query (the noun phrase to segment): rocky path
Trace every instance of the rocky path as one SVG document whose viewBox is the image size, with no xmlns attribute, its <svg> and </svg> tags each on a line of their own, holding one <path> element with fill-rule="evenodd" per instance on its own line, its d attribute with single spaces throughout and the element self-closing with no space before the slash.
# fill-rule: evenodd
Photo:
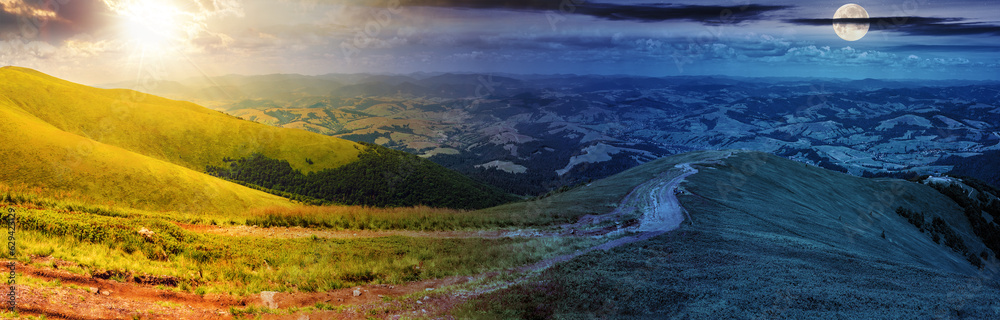
<svg viewBox="0 0 1000 320">
<path fill-rule="evenodd" d="M 635 188 L 624 199 L 615 211 L 606 215 L 585 217 L 582 221 L 592 223 L 606 220 L 610 218 L 620 218 L 635 210 L 640 210 L 642 214 L 638 225 L 631 226 L 615 231 L 625 231 L 631 234 L 585 249 L 569 254 L 551 258 L 520 268 L 520 272 L 533 272 L 543 270 L 557 263 L 566 261 L 595 250 L 608 250 L 626 244 L 644 240 L 660 235 L 678 228 L 684 220 L 684 211 L 675 195 L 678 185 L 683 182 L 685 178 L 698 172 L 688 163 L 678 164 L 673 170 L 667 171 Z"/>
<path fill-rule="evenodd" d="M 638 206 L 646 208 L 638 226 L 633 227 L 632 231 L 643 232 L 664 232 L 673 230 L 679 227 L 684 220 L 684 211 L 675 195 L 679 185 L 686 178 L 698 172 L 698 170 L 693 168 L 689 162 L 675 166 L 680 172 L 672 170 L 644 184 L 639 191 L 647 196 L 634 198 L 646 201 Z"/>
</svg>

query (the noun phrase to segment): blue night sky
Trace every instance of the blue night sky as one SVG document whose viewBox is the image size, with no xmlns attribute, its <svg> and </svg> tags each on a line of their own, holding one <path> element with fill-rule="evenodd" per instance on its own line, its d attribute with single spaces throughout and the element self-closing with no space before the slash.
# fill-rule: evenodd
<svg viewBox="0 0 1000 320">
<path fill-rule="evenodd" d="M 250 0 L 69 0 L 58 8 L 39 6 L 32 0 L 0 0 L 0 64 L 24 66 L 87 84 L 125 80 L 144 68 L 157 68 L 166 79 L 205 75 L 285 73 L 318 74 L 330 73 L 495 72 L 549 74 L 559 73 L 588 74 L 782 76 L 815 76 L 849 78 L 930 79 L 1000 79 L 1000 5 L 995 1 L 938 1 L 922 0 L 858 1 L 871 16 L 869 32 L 859 41 L 846 41 L 837 36 L 831 23 L 834 12 L 847 2 L 821 1 L 687 1 L 659 2 L 647 0 L 608 1 L 568 0 L 405 0 L 394 1 Z"/>
</svg>

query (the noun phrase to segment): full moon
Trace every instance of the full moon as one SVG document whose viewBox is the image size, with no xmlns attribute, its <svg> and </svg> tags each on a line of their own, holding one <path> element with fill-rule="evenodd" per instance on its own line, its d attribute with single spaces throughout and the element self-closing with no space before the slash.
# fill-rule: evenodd
<svg viewBox="0 0 1000 320">
<path fill-rule="evenodd" d="M 851 19 L 867 19 L 869 16 L 866 10 L 858 4 L 851 3 L 841 6 L 835 13 L 833 19 L 834 19 L 833 28 L 837 35 L 841 38 L 848 41 L 856 41 L 864 37 L 869 29 L 869 23 L 840 23 L 836 22 L 836 19 L 842 19 L 846 18 Z"/>
</svg>

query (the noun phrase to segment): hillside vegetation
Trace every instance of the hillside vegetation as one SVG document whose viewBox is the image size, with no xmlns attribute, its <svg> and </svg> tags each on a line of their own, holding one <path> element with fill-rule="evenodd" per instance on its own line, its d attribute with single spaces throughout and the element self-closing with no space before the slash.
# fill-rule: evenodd
<svg viewBox="0 0 1000 320">
<path fill-rule="evenodd" d="M 993 224 L 979 221 L 979 210 L 990 212 L 993 196 L 972 194 L 978 202 L 958 197 L 956 201 L 928 186 L 903 180 L 859 178 L 758 152 L 738 152 L 721 162 L 696 165 L 699 172 L 685 179 L 676 196 L 690 215 L 678 230 L 608 250 L 596 250 L 550 268 L 527 281 L 475 297 L 452 313 L 457 318 L 490 319 L 603 318 L 611 319 L 652 318 L 718 319 L 738 315 L 748 318 L 928 318 L 960 315 L 972 318 L 992 318 L 996 309 L 998 260 L 988 247 L 993 239 L 982 237 Z M 570 216 L 586 212 L 605 213 L 599 204 L 622 197 L 636 181 L 664 172 L 717 151 L 705 151 L 667 157 L 540 201 L 554 206 L 526 203 L 488 209 L 494 211 L 516 208 L 536 208 L 542 216 L 563 206 Z M 577 200 L 596 196 L 585 204 Z"/>
<path fill-rule="evenodd" d="M 459 275 L 469 275 L 513 267 L 536 261 L 548 255 L 577 249 L 587 240 L 575 239 L 496 239 L 464 238 L 448 239 L 393 236 L 372 238 L 336 239 L 308 238 L 286 239 L 268 239 L 260 237 L 231 237 L 201 233 L 185 230 L 168 220 L 147 217 L 155 214 L 140 211 L 100 210 L 84 207 L 48 206 L 33 209 L 20 195 L 0 198 L 0 206 L 15 208 L 19 215 L 18 250 L 13 257 L 4 249 L 0 257 L 28 264 L 40 258 L 53 258 L 69 262 L 75 266 L 63 270 L 90 278 L 109 277 L 120 282 L 140 282 L 141 276 L 166 281 L 163 285 L 173 291 L 250 295 L 269 290 L 305 292 L 324 291 L 371 283 L 394 284 Z"/>
<path fill-rule="evenodd" d="M 289 130 L 243 120 L 187 102 L 171 100 L 130 90 L 115 89 L 109 90 L 92 88 L 52 77 L 30 69 L 11 67 L 0 68 L 0 94 L 14 107 L 62 131 L 199 171 L 207 165 L 222 165 L 225 157 L 237 158 L 259 153 L 276 159 L 287 160 L 294 168 L 307 172 L 337 167 L 356 160 L 359 152 L 357 143 L 299 130 Z"/>
<path fill-rule="evenodd" d="M 0 148 L 0 184 L 6 185 L 5 189 L 25 192 L 43 196 L 69 198 L 91 203 L 145 209 L 229 213 L 261 206 L 291 206 L 291 202 L 286 199 L 215 178 L 197 171 L 116 147 L 101 143 L 61 130 L 23 111 L 5 97 L 0 97 Z"/>
<path fill-rule="evenodd" d="M 289 197 L 296 195 L 267 188 L 256 190 L 204 174 L 205 168 L 230 167 L 224 160 L 261 156 L 284 164 L 290 171 L 313 177 L 307 185 L 296 185 L 298 193 L 333 203 L 360 204 L 376 206 L 426 205 L 435 207 L 480 208 L 512 200 L 507 195 L 425 160 L 404 161 L 407 167 L 384 165 L 400 159 L 411 159 L 398 152 L 390 154 L 375 147 L 296 129 L 279 128 L 240 119 L 187 102 L 170 100 L 129 90 L 106 90 L 79 85 L 24 68 L 6 67 L 0 69 L 0 152 L 4 160 L 0 166 L 0 183 L 11 189 L 44 197 L 70 198 L 89 203 L 161 211 L 177 211 L 221 214 L 245 212 L 252 208 L 292 206 L 292 201 L 262 191 Z M 340 188 L 332 190 L 323 187 L 339 183 Z M 336 175 L 320 175 L 336 170 Z M 287 186 L 267 185 L 281 189 Z"/>
<path fill-rule="evenodd" d="M 341 167 L 304 174 L 300 171 L 293 169 L 287 161 L 272 159 L 260 154 L 255 154 L 249 157 L 228 161 L 228 168 L 209 166 L 206 170 L 212 175 L 261 187 L 273 193 L 287 194 L 293 199 L 303 196 L 305 201 L 321 200 L 325 203 L 384 207 L 411 206 L 418 205 L 467 209 L 480 209 L 497 205 L 517 199 L 503 193 L 497 189 L 474 181 L 456 172 L 445 169 L 417 156 L 375 145 L 368 145 L 356 161 Z"/>
</svg>

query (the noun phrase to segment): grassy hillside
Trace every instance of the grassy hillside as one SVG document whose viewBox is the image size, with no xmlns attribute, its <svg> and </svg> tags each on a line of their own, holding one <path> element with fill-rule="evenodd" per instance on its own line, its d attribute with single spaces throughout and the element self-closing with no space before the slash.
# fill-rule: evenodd
<svg viewBox="0 0 1000 320">
<path fill-rule="evenodd" d="M 506 269 L 533 262 L 551 254 L 569 252 L 589 243 L 589 239 L 536 239 L 420 238 L 399 236 L 345 239 L 307 238 L 288 239 L 257 237 L 231 237 L 187 231 L 166 220 L 142 217 L 149 215 L 137 210 L 131 213 L 116 211 L 96 213 L 52 208 L 28 208 L 15 203 L 21 223 L 18 233 L 18 251 L 11 257 L 5 249 L 0 257 L 27 264 L 48 257 L 71 262 L 72 267 L 63 266 L 59 269 L 88 278 L 97 278 L 102 274 L 126 282 L 136 282 L 131 276 L 151 275 L 163 279 L 174 279 L 167 290 L 206 293 L 230 293 L 255 299 L 261 291 L 306 292 L 324 291 L 366 284 L 393 284 Z M 27 277 L 19 275 L 19 286 Z M 145 234 L 137 231 L 150 230 Z"/>
<path fill-rule="evenodd" d="M 996 284 L 999 262 L 978 237 L 958 204 L 929 186 L 901 180 L 858 178 L 758 152 L 741 152 L 717 163 L 697 165 L 699 172 L 685 179 L 677 196 L 690 216 L 677 230 L 609 250 L 596 250 L 547 270 L 525 282 L 477 297 L 455 310 L 455 317 L 488 319 L 507 318 L 538 319 L 551 318 L 671 318 L 716 319 L 737 316 L 748 318 L 914 318 L 953 317 L 990 318 L 1000 306 Z M 699 159 L 719 151 L 691 153 L 664 158 L 597 182 L 532 203 L 515 204 L 488 209 L 494 211 L 515 209 L 536 210 L 536 216 L 568 220 L 585 213 L 604 213 L 633 186 L 662 172 L 677 169 L 673 165 Z M 920 226 L 899 212 L 919 212 Z M 974 254 L 984 259 L 979 265 L 965 254 Z"/>
<path fill-rule="evenodd" d="M 477 211 L 475 214 L 515 223 L 522 226 L 541 226 L 565 223 L 574 223 L 582 216 L 590 214 L 604 214 L 613 211 L 628 193 L 637 186 L 679 163 L 704 161 L 722 153 L 721 151 L 704 151 L 687 153 L 658 159 L 624 171 L 613 176 L 560 192 L 556 191 L 549 195 L 530 201 L 512 203 Z"/>
<path fill-rule="evenodd" d="M 221 180 L 201 173 L 209 167 L 229 167 L 225 160 L 260 155 L 283 163 L 301 174 L 321 173 L 350 166 L 358 171 L 339 180 L 341 192 L 324 192 L 323 199 L 336 203 L 375 205 L 399 205 L 420 204 L 438 207 L 481 208 L 510 200 L 509 196 L 426 161 L 411 164 L 405 173 L 416 172 L 436 173 L 430 184 L 398 182 L 394 178 L 405 174 L 368 164 L 384 162 L 389 156 L 366 162 L 359 155 L 373 147 L 301 130 L 274 127 L 240 119 L 187 102 L 176 101 L 129 90 L 106 90 L 79 85 L 24 68 L 0 67 L 0 115 L 3 119 L 0 151 L 7 160 L 0 164 L 0 182 L 22 192 L 34 188 L 32 193 L 45 197 L 60 194 L 86 202 L 161 211 L 210 212 L 242 212 L 249 208 L 291 205 L 288 200 Z M 374 194 L 379 198 L 376 202 L 353 201 L 351 192 Z M 314 180 L 299 193 L 304 195 L 309 188 L 328 185 L 330 181 Z M 276 192 L 285 197 L 287 192 Z"/>
<path fill-rule="evenodd" d="M 49 197 L 64 197 L 97 204 L 148 209 L 226 213 L 264 206 L 291 206 L 290 202 L 286 199 L 254 190 L 204 174 L 200 172 L 113 146 L 97 142 L 59 129 L 25 112 L 4 96 L 0 99 L 0 150 L 3 160 L 0 164 L 0 184 L 6 184 L 8 192 L 23 191 Z"/>
<path fill-rule="evenodd" d="M 338 167 L 356 160 L 360 146 L 352 142 L 298 130 L 289 130 L 243 120 L 187 102 L 171 100 L 128 90 L 117 89 L 113 90 L 98 89 L 69 82 L 25 68 L 5 67 L 0 69 L 0 95 L 9 101 L 9 106 L 17 108 L 60 130 L 110 145 L 200 171 L 207 165 L 222 165 L 225 157 L 237 158 L 259 153 L 275 159 L 286 160 L 295 168 L 307 172 Z"/>
</svg>

